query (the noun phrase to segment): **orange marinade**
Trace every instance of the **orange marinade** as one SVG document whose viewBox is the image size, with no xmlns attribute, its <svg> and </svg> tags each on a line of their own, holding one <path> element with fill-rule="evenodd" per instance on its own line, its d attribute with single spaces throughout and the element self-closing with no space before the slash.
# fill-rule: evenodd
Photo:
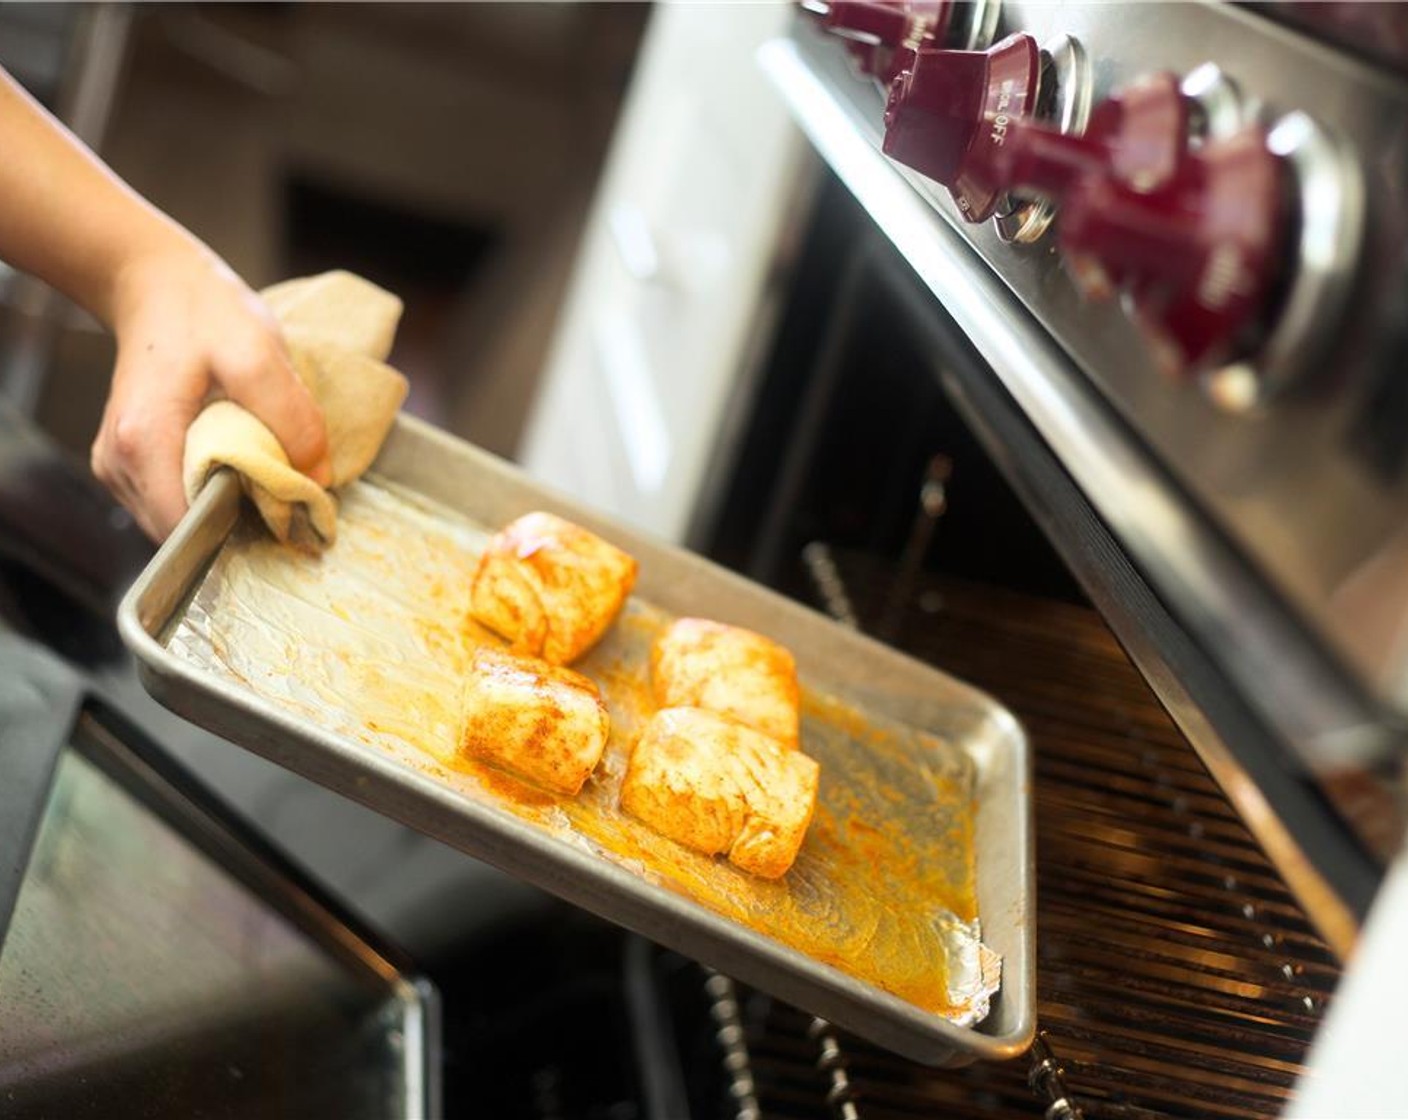
<svg viewBox="0 0 1408 1120">
<path fill-rule="evenodd" d="M 488 765 L 458 754 L 447 756 L 443 745 L 419 744 L 508 811 L 581 843 L 653 881 L 813 958 L 930 1011 L 947 1015 L 962 1010 L 949 1003 L 945 952 L 929 918 L 942 909 L 967 922 L 976 916 L 972 851 L 973 809 L 962 774 L 916 774 L 910 764 L 916 732 L 906 729 L 880 729 L 850 705 L 803 687 L 802 747 L 821 764 L 821 790 L 816 814 L 796 863 L 782 879 L 771 883 L 673 842 L 620 811 L 619 788 L 636 734 L 656 709 L 649 678 L 648 651 L 671 617 L 634 601 L 602 643 L 574 667 L 598 683 L 612 717 L 611 734 L 601 762 L 576 798 L 557 798 Z M 465 629 L 464 671 L 477 644 L 496 640 L 471 622 Z M 886 762 L 885 770 L 910 779 L 903 786 L 877 781 L 875 759 Z"/>
<path fill-rule="evenodd" d="M 337 547 L 319 558 L 293 557 L 258 533 L 242 539 L 223 578 L 246 590 L 260 583 L 263 599 L 225 602 L 212 615 L 211 642 L 230 676 L 304 718 L 316 720 L 476 803 L 489 805 L 811 957 L 934 1013 L 952 1015 L 966 1010 L 949 1004 L 945 950 L 935 921 L 974 919 L 973 814 L 968 770 L 945 745 L 917 730 L 879 720 L 803 684 L 801 748 L 822 767 L 817 811 L 794 866 L 778 881 L 763 880 L 669 840 L 619 811 L 617 799 L 631 744 L 655 709 L 649 677 L 650 647 L 671 616 L 633 598 L 596 647 L 572 667 L 597 682 L 611 715 L 611 733 L 601 760 L 577 797 L 556 797 L 458 751 L 459 690 L 477 647 L 504 643 L 468 618 L 468 586 L 478 557 L 470 542 L 401 504 L 401 499 L 364 487 L 344 505 Z M 255 630 L 240 614 L 261 611 Z M 250 637 L 260 637 L 266 645 L 246 649 Z"/>
</svg>

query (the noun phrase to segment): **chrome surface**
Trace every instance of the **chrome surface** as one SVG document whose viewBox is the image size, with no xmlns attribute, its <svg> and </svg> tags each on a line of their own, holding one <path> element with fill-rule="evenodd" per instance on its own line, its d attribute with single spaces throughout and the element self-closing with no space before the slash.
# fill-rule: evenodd
<svg viewBox="0 0 1408 1120">
<path fill-rule="evenodd" d="M 983 50 L 993 42 L 1003 9 L 1002 0 L 971 0 L 958 9 L 966 21 L 961 38 L 961 49 L 970 50 Z"/>
<path fill-rule="evenodd" d="M 1364 189 L 1360 169 L 1351 151 L 1337 143 L 1311 116 L 1297 111 L 1280 119 L 1268 133 L 1268 147 L 1294 167 L 1297 183 L 1299 233 L 1290 290 L 1273 331 L 1261 350 L 1248 361 L 1256 387 L 1255 405 L 1263 405 L 1274 396 L 1313 374 L 1336 350 L 1336 332 L 1351 295 L 1364 238 Z"/>
<path fill-rule="evenodd" d="M 715 1026 L 715 1039 L 723 1054 L 723 1064 L 728 1083 L 728 1093 L 735 1111 L 733 1120 L 763 1120 L 759 1109 L 743 1025 L 740 1016 L 736 987 L 731 978 L 716 972 L 711 974 L 705 984 L 706 994 L 710 1001 L 710 1014 Z"/>
<path fill-rule="evenodd" d="M 811 542 L 803 548 L 802 558 L 821 596 L 822 604 L 828 613 L 842 625 L 854 630 L 859 630 L 859 623 L 827 546 L 821 542 Z"/>
<path fill-rule="evenodd" d="M 1082 1111 L 1072 1100 L 1066 1084 L 1065 1070 L 1051 1052 L 1044 1035 L 1039 1034 L 1033 1045 L 1031 1054 L 1032 1065 L 1027 1077 L 1028 1086 L 1039 1096 L 1049 1101 L 1045 1114 L 1047 1120 L 1085 1120 Z"/>
<path fill-rule="evenodd" d="M 808 1028 L 808 1036 L 817 1043 L 819 1053 L 816 1063 L 817 1069 L 830 1081 L 826 1097 L 827 1102 L 838 1120 L 859 1120 L 860 1116 L 858 1103 L 846 1069 L 846 1059 L 833 1027 L 823 1019 L 814 1018 Z"/>
<path fill-rule="evenodd" d="M 376 464 L 377 474 L 483 524 L 502 524 L 530 508 L 548 509 L 610 536 L 642 562 L 637 595 L 667 611 L 710 614 L 767 632 L 796 652 L 802 677 L 824 688 L 832 681 L 849 696 L 866 696 L 892 714 L 960 745 L 976 766 L 975 846 L 978 904 L 985 940 L 1003 959 L 1002 990 L 984 1022 L 964 1029 L 807 957 L 583 849 L 556 838 L 489 804 L 467 798 L 419 771 L 276 707 L 173 654 L 162 642 L 241 514 L 239 488 L 227 475 L 212 482 L 124 600 L 118 624 L 153 696 L 180 714 L 274 761 L 573 902 L 920 1060 L 939 1065 L 1014 1056 L 1031 1040 L 1034 937 L 1029 908 L 1033 877 L 1026 739 L 1019 726 L 994 701 L 957 681 L 681 550 L 660 544 L 548 493 L 503 461 L 402 416 Z"/>
<path fill-rule="evenodd" d="M 1348 418 L 1348 401 L 1285 400 L 1265 422 L 1223 415 L 1196 392 L 1170 383 L 1153 369 L 1142 340 L 1117 307 L 1085 305 L 1064 274 L 1053 245 L 1008 245 L 992 230 L 963 224 L 942 190 L 886 160 L 880 152 L 880 105 L 872 88 L 849 80 L 832 44 L 803 25 L 793 39 L 768 43 L 759 58 L 813 143 L 977 349 L 1158 592 L 1279 736 L 1314 768 L 1331 769 L 1400 751 L 1403 729 L 1365 689 L 1396 703 L 1391 640 L 1337 600 L 1341 583 L 1401 525 L 1408 494 L 1374 482 L 1346 454 L 1340 432 Z M 1079 4 L 1009 10 L 1016 26 L 1073 33 L 1097 61 L 1095 97 L 1151 68 L 1196 69 L 1211 42 L 1238 60 L 1239 82 L 1265 77 L 1267 95 L 1305 96 L 1296 68 L 1284 65 L 1287 49 L 1309 50 L 1233 9 L 1152 4 L 1121 7 L 1119 21 Z M 1408 603 L 1408 564 L 1384 574 Z M 1377 122 L 1397 144 L 1407 115 Z M 1187 35 L 1186 13 L 1208 22 L 1203 36 Z M 1379 652 L 1364 647 L 1370 632 L 1382 637 Z M 1339 62 L 1311 51 L 1316 68 Z"/>
<path fill-rule="evenodd" d="M 1205 63 L 1188 74 L 1179 85 L 1182 93 L 1192 101 L 1196 109 L 1196 118 L 1191 124 L 1194 141 L 1225 138 L 1235 134 L 1246 122 L 1246 111 L 1236 83 L 1215 63 Z"/>
</svg>

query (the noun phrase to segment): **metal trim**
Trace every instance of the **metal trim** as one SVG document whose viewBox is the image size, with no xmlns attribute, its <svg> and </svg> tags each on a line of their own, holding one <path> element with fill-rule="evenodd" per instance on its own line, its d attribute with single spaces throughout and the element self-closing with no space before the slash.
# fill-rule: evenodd
<svg viewBox="0 0 1408 1120">
<path fill-rule="evenodd" d="M 1129 657 L 1234 806 L 1319 931 L 1342 960 L 1350 955 L 1379 880 L 1379 869 L 1312 790 L 1282 766 L 1275 747 L 1241 702 L 1229 695 L 1206 651 L 1199 649 L 1124 556 L 1084 496 L 1000 385 L 987 375 L 980 362 L 934 322 L 942 313 L 925 315 L 918 281 L 900 274 L 903 265 L 891 252 L 864 273 L 863 283 L 884 285 L 889 296 L 911 304 L 916 321 L 931 324 L 933 350 L 941 360 L 938 376 L 948 398 L 980 440 L 1091 599 Z M 1295 819 L 1302 830 L 1294 835 L 1285 821 Z"/>
<path fill-rule="evenodd" d="M 969 10 L 969 24 L 961 49 L 972 51 L 985 49 L 993 42 L 1001 15 L 1002 9 L 1002 0 L 974 0 L 966 6 Z"/>
<path fill-rule="evenodd" d="M 1356 276 L 1356 264 L 1364 233 L 1366 199 L 1363 181 L 1354 158 L 1308 115 L 1296 112 L 1279 119 L 1267 136 L 1268 148 L 1294 165 L 1299 189 L 1300 231 L 1295 279 L 1275 330 L 1254 361 L 1260 371 L 1263 397 L 1298 379 L 1322 355 L 1347 306 Z"/>
<path fill-rule="evenodd" d="M 1063 134 L 1083 134 L 1088 124 L 1093 98 L 1090 60 L 1087 52 L 1075 38 L 1065 34 L 1042 50 L 1042 83 L 1054 82 L 1054 99 L 1048 119 Z M 1008 198 L 1009 208 L 993 217 L 994 227 L 1004 241 L 1028 244 L 1037 242 L 1044 236 L 1055 217 L 1056 207 L 1052 200 L 1041 198 Z"/>
<path fill-rule="evenodd" d="M 57 766 L 82 702 L 83 686 L 77 675 L 52 656 L 23 639 L 0 631 L 0 748 L 0 951 L 24 879 L 42 818 L 46 810 Z"/>
<path fill-rule="evenodd" d="M 1193 123 L 1193 142 L 1200 143 L 1215 139 L 1224 139 L 1234 134 L 1245 122 L 1244 104 L 1238 87 L 1215 63 L 1207 62 L 1192 71 L 1180 82 L 1180 90 L 1196 107 L 1196 119 Z"/>
</svg>

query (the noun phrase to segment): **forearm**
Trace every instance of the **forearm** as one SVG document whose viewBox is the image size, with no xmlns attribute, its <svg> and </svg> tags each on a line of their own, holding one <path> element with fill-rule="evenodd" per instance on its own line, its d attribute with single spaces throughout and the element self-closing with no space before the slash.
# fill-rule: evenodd
<svg viewBox="0 0 1408 1120">
<path fill-rule="evenodd" d="M 123 276 L 146 258 L 163 253 L 205 252 L 197 240 L 130 189 L 0 69 L 0 176 L 0 257 L 18 269 L 37 275 L 111 326 L 118 313 L 117 302 Z"/>
<path fill-rule="evenodd" d="M 92 454 L 93 469 L 156 540 L 164 538 L 187 508 L 181 468 L 187 428 L 212 396 L 227 397 L 262 421 L 283 446 L 291 463 L 324 486 L 332 481 L 325 427 L 315 399 L 294 370 L 269 310 L 227 266 L 201 242 L 134 192 L 0 70 L 0 258 L 47 281 L 104 321 L 118 337 L 113 381 Z"/>
</svg>

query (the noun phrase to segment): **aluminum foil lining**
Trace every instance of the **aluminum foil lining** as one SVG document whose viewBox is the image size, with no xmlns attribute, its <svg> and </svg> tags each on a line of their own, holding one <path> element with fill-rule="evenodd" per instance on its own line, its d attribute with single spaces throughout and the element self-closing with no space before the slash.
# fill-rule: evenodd
<svg viewBox="0 0 1408 1120">
<path fill-rule="evenodd" d="M 1000 982 L 1000 958 L 982 943 L 975 899 L 973 836 L 973 764 L 960 746 L 804 684 L 802 747 L 820 762 L 822 779 L 817 813 L 796 864 L 782 880 L 769 883 L 673 843 L 619 811 L 616 795 L 635 735 L 654 709 L 648 686 L 648 648 L 671 617 L 634 596 L 607 637 L 576 666 L 600 685 L 612 715 L 612 736 L 601 765 L 577 799 L 558 799 L 459 754 L 459 688 L 474 647 L 498 640 L 468 619 L 468 583 L 489 531 L 396 485 L 370 477 L 344 492 L 337 546 L 316 558 L 276 545 L 249 516 L 239 522 L 165 640 L 172 654 L 247 690 L 260 700 L 438 781 L 454 793 L 619 866 L 841 971 L 963 1026 L 981 1021 Z"/>
</svg>

